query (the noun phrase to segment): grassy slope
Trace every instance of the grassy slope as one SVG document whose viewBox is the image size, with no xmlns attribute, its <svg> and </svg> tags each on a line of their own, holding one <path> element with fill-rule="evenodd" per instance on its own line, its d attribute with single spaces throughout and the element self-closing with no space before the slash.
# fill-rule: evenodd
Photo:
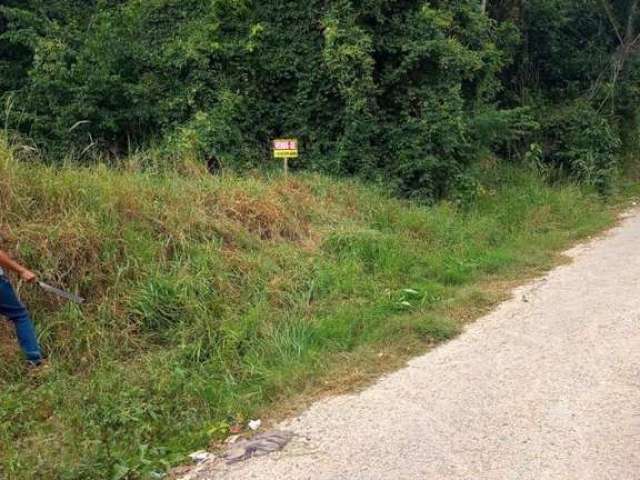
<svg viewBox="0 0 640 480">
<path fill-rule="evenodd" d="M 487 284 L 516 279 L 552 265 L 554 252 L 612 223 L 615 214 L 597 198 L 571 186 L 550 188 L 532 174 L 502 168 L 473 207 L 461 211 L 447 202 L 428 208 L 393 199 L 384 193 L 357 183 L 310 175 L 274 179 L 199 176 L 171 178 L 103 169 L 58 169 L 16 163 L 7 148 L 0 149 L 0 223 L 6 246 L 53 282 L 77 289 L 90 300 L 84 309 L 64 305 L 25 286 L 21 293 L 32 309 L 54 368 L 46 378 L 25 377 L 7 324 L 0 334 L 0 478 L 111 478 L 118 474 L 144 477 L 227 432 L 228 426 L 303 392 L 333 387 L 398 364 L 398 360 L 454 335 L 463 323 L 497 299 L 486 290 Z"/>
</svg>

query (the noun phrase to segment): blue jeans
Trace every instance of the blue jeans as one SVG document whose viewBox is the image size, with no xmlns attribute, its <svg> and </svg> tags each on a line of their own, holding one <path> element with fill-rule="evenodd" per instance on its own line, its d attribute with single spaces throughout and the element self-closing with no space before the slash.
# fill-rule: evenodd
<svg viewBox="0 0 640 480">
<path fill-rule="evenodd" d="M 34 327 L 28 312 L 17 296 L 12 286 L 6 277 L 0 275 L 0 314 L 6 317 L 14 323 L 19 344 L 27 360 L 33 362 L 38 362 L 43 358 Z"/>
</svg>

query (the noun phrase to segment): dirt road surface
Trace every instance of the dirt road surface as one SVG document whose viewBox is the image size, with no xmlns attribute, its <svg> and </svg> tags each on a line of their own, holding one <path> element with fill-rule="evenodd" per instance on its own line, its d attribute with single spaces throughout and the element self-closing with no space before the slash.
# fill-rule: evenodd
<svg viewBox="0 0 640 480">
<path fill-rule="evenodd" d="M 628 215 L 620 226 L 603 237 L 569 251 L 574 261 L 551 272 L 545 277 L 515 291 L 514 298 L 469 327 L 462 336 L 410 362 L 406 368 L 388 376 L 361 393 L 322 400 L 300 416 L 279 426 L 299 435 L 283 452 L 212 471 L 200 478 L 220 480 L 436 480 L 517 480 L 640 480 L 640 210 Z"/>
</svg>

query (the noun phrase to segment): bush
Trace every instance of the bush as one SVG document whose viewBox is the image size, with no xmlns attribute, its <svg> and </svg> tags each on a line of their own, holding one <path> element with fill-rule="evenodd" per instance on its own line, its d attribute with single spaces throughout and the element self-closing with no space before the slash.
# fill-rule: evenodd
<svg viewBox="0 0 640 480">
<path fill-rule="evenodd" d="M 627 22 L 626 7 L 603 8 L 599 0 L 532 0 L 516 6 L 509 2 L 490 2 L 487 14 L 480 11 L 477 0 L 362 0 L 289 2 L 238 0 L 149 0 L 145 1 L 5 0 L 0 7 L 0 95 L 12 91 L 15 107 L 8 114 L 8 125 L 34 138 L 48 160 L 72 155 L 88 162 L 103 154 L 119 157 L 132 150 L 160 144 L 168 166 L 185 156 L 207 164 L 212 171 L 224 167 L 251 168 L 268 160 L 270 140 L 283 135 L 300 138 L 304 156 L 291 167 L 381 179 L 394 185 L 401 195 L 431 200 L 450 192 L 475 158 L 488 152 L 516 158 L 524 154 L 537 127 L 529 112 L 550 105 L 545 114 L 561 124 L 571 123 L 569 108 L 554 114 L 552 105 L 587 101 L 621 129 L 626 149 L 636 151 L 638 97 L 640 62 L 631 42 L 621 49 L 614 23 L 638 30 L 638 21 Z M 551 161 L 569 168 L 573 178 L 606 187 L 608 139 L 599 153 L 596 142 L 579 138 L 577 123 L 573 135 L 564 139 L 560 155 Z M 555 144 L 553 120 L 544 118 L 550 138 L 537 139 L 538 144 Z M 600 129 L 595 111 L 586 112 L 595 129 Z"/>
<path fill-rule="evenodd" d="M 529 139 L 539 132 L 540 124 L 536 121 L 530 108 L 526 107 L 499 110 L 494 108 L 479 111 L 475 114 L 472 122 L 473 134 L 476 144 L 490 151 L 496 152 L 510 158 L 514 153 L 517 158 L 522 157 Z"/>
<path fill-rule="evenodd" d="M 545 112 L 541 121 L 544 139 L 543 154 L 545 161 L 576 180 L 595 187 L 602 193 L 609 191 L 616 173 L 619 159 L 618 155 L 621 144 L 620 136 L 611 125 L 608 119 L 586 102 L 576 102 L 551 113 Z"/>
<path fill-rule="evenodd" d="M 0 40 L 32 53 L 32 65 L 15 98 L 20 109 L 11 116 L 11 124 L 34 136 L 42 148 L 60 158 L 71 150 L 84 161 L 102 150 L 119 157 L 132 147 L 161 143 L 168 158 L 191 155 L 214 166 L 254 167 L 268 159 L 270 139 L 284 135 L 300 138 L 305 160 L 292 164 L 334 174 L 358 175 L 369 178 L 392 178 L 400 194 L 430 198 L 441 196 L 472 157 L 469 111 L 492 101 L 499 90 L 497 75 L 504 61 L 492 22 L 479 11 L 476 0 L 446 1 L 434 7 L 422 1 L 392 2 L 387 0 L 286 2 L 148 0 L 144 2 L 100 2 L 79 9 L 77 0 L 61 0 L 44 7 L 38 0 L 3 9 L 9 31 Z M 42 12 L 56 17 L 56 23 L 41 22 Z"/>
</svg>

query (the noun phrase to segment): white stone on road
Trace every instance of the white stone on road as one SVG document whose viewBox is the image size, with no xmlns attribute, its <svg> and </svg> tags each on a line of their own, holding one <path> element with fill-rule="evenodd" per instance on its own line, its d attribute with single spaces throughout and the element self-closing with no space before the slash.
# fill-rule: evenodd
<svg viewBox="0 0 640 480">
<path fill-rule="evenodd" d="M 278 426 L 299 435 L 281 452 L 232 466 L 223 466 L 204 477 L 219 480 L 437 480 L 547 480 L 640 480 L 640 212 L 636 212 L 605 236 L 569 252 L 575 262 L 551 271 L 546 277 L 516 291 L 513 298 L 469 327 L 462 336 L 410 362 L 406 368 L 387 376 L 363 392 L 320 401 L 303 414 Z"/>
</svg>

